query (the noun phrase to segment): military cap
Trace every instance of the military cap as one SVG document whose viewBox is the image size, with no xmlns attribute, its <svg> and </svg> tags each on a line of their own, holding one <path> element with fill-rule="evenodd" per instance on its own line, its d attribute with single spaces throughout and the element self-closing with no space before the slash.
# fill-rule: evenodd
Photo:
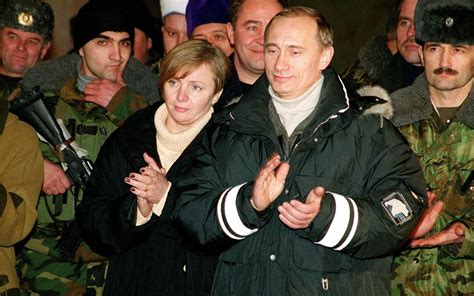
<svg viewBox="0 0 474 296">
<path fill-rule="evenodd" d="M 22 31 L 36 33 L 42 35 L 47 41 L 51 40 L 54 26 L 54 14 L 52 9 L 49 4 L 38 0 L 7 0 L 3 3 L 4 7 L 4 10 L 0 17 L 0 27 L 8 27 Z"/>
<path fill-rule="evenodd" d="M 416 39 L 418 43 L 423 44 L 428 41 L 433 42 L 437 42 L 449 44 L 474 44 L 474 0 L 419 0 L 415 10 L 415 21 Z"/>
</svg>

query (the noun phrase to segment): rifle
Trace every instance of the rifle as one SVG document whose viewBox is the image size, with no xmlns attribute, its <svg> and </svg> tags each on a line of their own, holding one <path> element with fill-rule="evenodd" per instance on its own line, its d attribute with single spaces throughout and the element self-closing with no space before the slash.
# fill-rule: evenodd
<svg viewBox="0 0 474 296">
<path fill-rule="evenodd" d="M 59 160 L 67 166 L 65 172 L 72 184 L 77 185 L 84 189 L 88 179 L 91 174 L 93 167 L 91 161 L 84 157 L 79 157 L 75 149 L 71 146 L 72 138 L 66 139 L 54 116 L 46 107 L 43 100 L 44 96 L 38 85 L 30 90 L 24 92 L 17 98 L 10 102 L 10 112 L 16 114 L 19 118 L 32 126 L 46 141 L 52 148 Z"/>
</svg>

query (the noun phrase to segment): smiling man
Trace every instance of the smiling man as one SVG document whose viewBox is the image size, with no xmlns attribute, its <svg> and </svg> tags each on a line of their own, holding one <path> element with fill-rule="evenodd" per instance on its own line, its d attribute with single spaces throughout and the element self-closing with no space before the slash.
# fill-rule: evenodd
<svg viewBox="0 0 474 296">
<path fill-rule="evenodd" d="M 394 101 L 394 116 L 392 120 L 399 127 L 423 165 L 426 183 L 434 198 L 430 208 L 413 235 L 410 248 L 400 254 L 394 261 L 392 288 L 393 295 L 468 295 L 473 293 L 474 281 L 472 274 L 474 267 L 474 242 L 473 238 L 474 210 L 474 98 L 473 85 L 474 63 L 474 4 L 471 0 L 419 0 L 415 13 L 416 39 L 422 46 L 419 52 L 425 70 L 415 81 L 412 86 L 400 90 L 392 94 Z"/>
<path fill-rule="evenodd" d="M 178 222 L 202 243 L 230 246 L 220 255 L 211 295 L 389 295 L 391 253 L 400 246 L 416 224 L 424 207 L 425 186 L 417 160 L 394 127 L 360 105 L 360 109 L 351 107 L 348 92 L 338 75 L 328 67 L 333 56 L 333 35 L 330 25 L 318 11 L 304 7 L 292 7 L 276 14 L 266 27 L 264 49 L 265 75 L 256 81 L 249 93 L 223 115 L 217 129 L 210 135 L 206 135 L 194 164 L 188 172 L 180 178 L 176 188 L 181 193 L 175 212 Z M 360 102 L 371 101 L 366 96 Z"/>
<path fill-rule="evenodd" d="M 78 146 L 76 150 L 80 156 L 85 155 L 94 162 L 101 146 L 112 132 L 133 112 L 147 105 L 145 98 L 132 88 L 148 77 L 141 69 L 148 71 L 144 65 L 135 60 L 142 69 L 132 65 L 131 58 L 134 36 L 134 27 L 125 8 L 109 1 L 92 1 L 85 4 L 79 11 L 74 23 L 74 44 L 76 53 L 46 62 L 29 72 L 24 79 L 41 86 L 45 96 L 44 101 L 58 120 L 62 120 L 64 128 Z M 106 266 L 96 264 L 106 259 L 95 254 L 74 234 L 75 208 L 82 199 L 82 190 L 67 177 L 57 155 L 53 153 L 48 145 L 42 144 L 45 178 L 38 207 L 38 221 L 36 230 L 26 245 L 25 251 L 19 255 L 23 287 L 30 293 L 44 294 L 53 293 L 62 295 L 71 294 L 85 294 L 87 287 L 93 286 L 100 290 Z M 87 267 L 94 265 L 94 275 L 88 274 Z M 134 75 L 123 75 L 129 68 Z M 72 60 L 76 61 L 72 66 L 73 72 L 69 68 Z M 62 77 L 52 82 L 50 77 Z M 54 277 L 42 276 L 54 273 Z M 64 245 L 57 240 L 68 243 Z M 21 85 L 27 85 L 24 80 Z M 55 72 L 62 72 L 62 76 Z"/>
<path fill-rule="evenodd" d="M 15 89 L 27 70 L 33 67 L 45 57 L 51 45 L 51 41 L 54 24 L 54 15 L 50 6 L 45 2 L 30 0 L 23 1 L 15 0 L 7 0 L 5 3 L 5 9 L 0 16 L 0 50 L 1 54 L 0 65 L 0 94 L 1 98 L 5 98 Z"/>
<path fill-rule="evenodd" d="M 232 0 L 230 4 L 230 23 L 227 24 L 227 30 L 230 42 L 234 48 L 234 52 L 230 57 L 232 68 L 231 78 L 226 85 L 218 103 L 214 107 L 217 112 L 225 106 L 236 102 L 249 91 L 254 83 L 264 72 L 264 66 L 263 55 L 264 51 L 263 40 L 265 28 L 274 15 L 283 10 L 285 1 L 279 0 Z"/>
</svg>

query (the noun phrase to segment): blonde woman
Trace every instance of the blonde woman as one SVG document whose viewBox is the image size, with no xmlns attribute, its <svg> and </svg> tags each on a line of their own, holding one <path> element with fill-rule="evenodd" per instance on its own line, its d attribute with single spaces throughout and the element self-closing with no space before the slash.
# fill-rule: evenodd
<svg viewBox="0 0 474 296">
<path fill-rule="evenodd" d="M 108 140 L 102 148 L 97 160 L 82 203 L 79 212 L 85 238 L 95 251 L 110 258 L 104 291 L 104 295 L 206 295 L 210 293 L 216 261 L 215 254 L 206 254 L 207 250 L 188 240 L 170 220 L 176 197 L 172 185 L 188 167 L 189 160 L 194 158 L 192 149 L 185 150 L 210 123 L 213 112 L 212 106 L 217 102 L 230 71 L 227 58 L 221 51 L 204 41 L 192 40 L 179 45 L 166 56 L 161 64 L 159 84 L 164 103 L 158 103 L 134 114 Z"/>
</svg>

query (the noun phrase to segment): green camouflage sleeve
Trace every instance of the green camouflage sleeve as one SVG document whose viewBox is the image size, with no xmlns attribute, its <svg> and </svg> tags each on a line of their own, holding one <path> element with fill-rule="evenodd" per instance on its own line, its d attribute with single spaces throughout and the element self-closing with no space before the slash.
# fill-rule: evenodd
<svg viewBox="0 0 474 296">
<path fill-rule="evenodd" d="M 112 99 L 107 107 L 108 112 L 110 117 L 113 122 L 119 126 L 124 122 L 126 118 L 132 114 L 137 110 L 145 108 L 148 104 L 144 97 L 145 96 L 140 95 L 133 90 L 127 87 L 121 88 Z"/>
</svg>

